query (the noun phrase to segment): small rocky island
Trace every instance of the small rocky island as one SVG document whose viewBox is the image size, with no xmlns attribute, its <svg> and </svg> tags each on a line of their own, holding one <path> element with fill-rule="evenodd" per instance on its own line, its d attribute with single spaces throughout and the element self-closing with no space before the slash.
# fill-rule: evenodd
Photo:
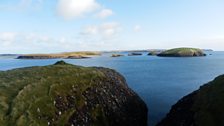
<svg viewBox="0 0 224 126">
<path fill-rule="evenodd" d="M 63 61 L 59 61 L 53 65 L 38 67 L 29 67 L 0 72 L 0 124 L 3 126 L 20 126 L 29 125 L 38 126 L 36 125 L 45 126 L 79 126 L 88 126 L 92 125 L 95 126 L 121 126 L 119 125 L 128 126 L 147 126 L 147 109 L 146 105 L 137 94 L 128 87 L 123 76 L 113 70 L 105 68 L 89 67 L 82 67 L 68 64 Z"/>
<path fill-rule="evenodd" d="M 128 56 L 138 56 L 142 55 L 142 53 L 134 52 L 133 53 L 129 53 Z"/>
<path fill-rule="evenodd" d="M 112 54 L 111 57 L 121 57 L 125 55 L 119 54 Z"/>
<path fill-rule="evenodd" d="M 203 50 L 195 48 L 175 48 L 173 49 L 167 50 L 162 52 L 157 55 L 157 56 L 166 57 L 195 57 L 202 56 L 206 56 L 206 55 L 203 51 Z"/>
<path fill-rule="evenodd" d="M 157 126 L 224 126 L 224 75 L 221 75 L 214 80 L 200 87 L 200 89 L 184 97 L 175 104 L 167 115 Z"/>
<path fill-rule="evenodd" d="M 85 52 L 67 52 L 63 53 L 47 54 L 31 54 L 21 55 L 16 58 L 19 59 L 60 59 L 58 58 L 67 59 L 82 59 L 89 58 L 93 56 L 98 56 L 102 54 L 99 52 L 93 52 L 87 51 Z"/>
</svg>

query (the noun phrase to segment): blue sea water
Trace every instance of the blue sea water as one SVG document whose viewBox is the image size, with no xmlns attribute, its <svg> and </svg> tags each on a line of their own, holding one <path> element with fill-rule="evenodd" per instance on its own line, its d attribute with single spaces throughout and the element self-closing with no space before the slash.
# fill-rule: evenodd
<svg viewBox="0 0 224 126">
<path fill-rule="evenodd" d="M 131 88 L 138 93 L 140 97 L 144 100 L 147 105 L 149 110 L 149 114 L 148 118 L 150 126 L 154 125 L 166 115 L 169 111 L 172 105 L 176 103 L 179 99 L 193 91 L 197 89 L 202 85 L 212 80 L 219 75 L 224 74 L 224 52 L 217 52 L 206 52 L 209 54 L 213 54 L 205 57 L 179 58 L 172 58 L 152 56 L 147 56 L 145 52 L 143 56 L 127 56 L 123 57 L 111 58 L 109 53 L 99 57 L 95 57 L 90 59 L 65 59 L 66 62 L 71 63 L 76 65 L 89 66 L 98 66 L 111 68 L 116 70 L 122 74 L 126 79 L 129 86 Z M 11 69 L 32 66 L 42 66 L 52 64 L 61 59 L 35 60 L 25 60 L 13 59 L 16 57 L 0 57 L 0 70 L 4 70 L 3 71 Z"/>
</svg>

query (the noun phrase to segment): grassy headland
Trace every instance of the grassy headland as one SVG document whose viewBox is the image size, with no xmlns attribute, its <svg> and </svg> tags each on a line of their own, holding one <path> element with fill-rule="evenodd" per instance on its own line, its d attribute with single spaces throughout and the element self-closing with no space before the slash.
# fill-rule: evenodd
<svg viewBox="0 0 224 126">
<path fill-rule="evenodd" d="M 40 126 L 55 125 L 60 126 L 64 125 L 68 126 L 75 125 L 90 125 L 97 126 L 120 125 L 122 124 L 127 125 L 146 125 L 147 121 L 147 109 L 144 103 L 127 85 L 124 78 L 118 73 L 113 70 L 102 68 L 91 68 L 76 66 L 61 61 L 53 65 L 41 67 L 33 67 L 23 68 L 0 72 L 0 126 Z"/>
</svg>

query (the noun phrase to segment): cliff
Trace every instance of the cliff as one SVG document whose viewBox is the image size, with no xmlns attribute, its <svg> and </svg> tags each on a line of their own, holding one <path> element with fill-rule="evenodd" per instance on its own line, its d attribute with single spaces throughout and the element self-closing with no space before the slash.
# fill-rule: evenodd
<svg viewBox="0 0 224 126">
<path fill-rule="evenodd" d="M 41 67 L 33 67 L 23 68 L 0 72 L 0 125 L 9 126 L 22 126 L 35 125 L 45 126 L 49 125 L 54 126 L 62 126 L 60 125 L 71 126 L 83 125 L 90 126 L 90 125 L 97 126 L 108 126 L 121 125 L 134 126 L 138 125 L 145 126 L 147 125 L 147 108 L 145 104 L 138 95 L 131 90 L 127 85 L 124 78 L 120 74 L 113 70 L 104 68 L 95 68 L 76 66 L 60 61 L 53 65 Z"/>
<path fill-rule="evenodd" d="M 200 87 L 200 89 L 184 97 L 175 104 L 167 115 L 157 126 L 223 126 L 224 124 L 224 107 L 223 109 L 224 103 L 224 75 L 223 75 L 216 78 L 212 81 Z"/>
</svg>

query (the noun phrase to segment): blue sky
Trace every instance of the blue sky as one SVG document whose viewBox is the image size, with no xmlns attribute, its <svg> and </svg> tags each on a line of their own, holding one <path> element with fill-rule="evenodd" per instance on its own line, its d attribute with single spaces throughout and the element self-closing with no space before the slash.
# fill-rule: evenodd
<svg viewBox="0 0 224 126">
<path fill-rule="evenodd" d="M 163 49 L 178 47 L 187 47 L 210 48 L 217 50 L 224 50 L 224 0 L 0 0 L 0 53 L 38 53 L 61 52 L 67 51 L 96 50 L 150 49 L 158 48 Z"/>
</svg>

